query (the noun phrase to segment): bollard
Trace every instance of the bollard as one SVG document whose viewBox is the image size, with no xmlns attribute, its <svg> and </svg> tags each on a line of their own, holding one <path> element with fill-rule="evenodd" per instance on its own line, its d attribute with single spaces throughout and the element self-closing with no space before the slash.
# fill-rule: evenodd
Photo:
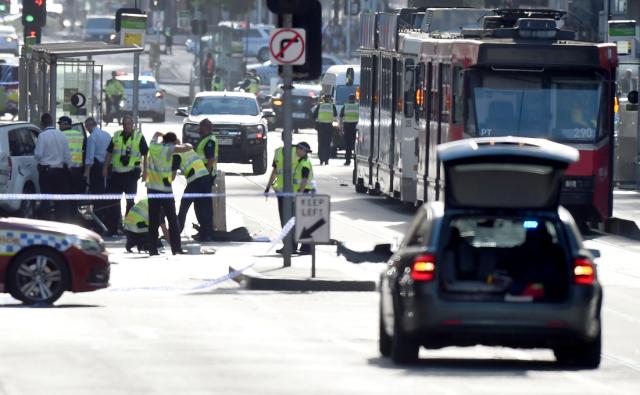
<svg viewBox="0 0 640 395">
<path fill-rule="evenodd" d="M 226 196 L 217 196 L 213 198 L 213 225 L 214 231 L 227 231 L 226 218 Z M 226 190 L 225 183 L 225 173 L 218 170 L 217 173 L 212 190 L 213 193 L 218 194 L 224 194 Z"/>
</svg>

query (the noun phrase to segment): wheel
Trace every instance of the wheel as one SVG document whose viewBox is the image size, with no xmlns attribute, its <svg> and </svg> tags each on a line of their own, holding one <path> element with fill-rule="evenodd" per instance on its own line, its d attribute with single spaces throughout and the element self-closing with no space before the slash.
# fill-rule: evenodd
<svg viewBox="0 0 640 395">
<path fill-rule="evenodd" d="M 18 255 L 12 263 L 7 274 L 7 282 L 9 291 L 12 296 L 26 304 L 34 304 L 39 303 L 50 304 L 56 301 L 68 287 L 69 283 L 69 276 L 68 267 L 61 257 L 53 251 L 46 248 L 37 247 L 26 251 Z"/>
<path fill-rule="evenodd" d="M 391 349 L 392 339 L 387 333 L 384 326 L 382 315 L 382 308 L 380 308 L 379 319 L 379 340 L 378 344 L 379 346 L 379 350 L 382 356 L 387 357 L 391 356 Z"/>
<path fill-rule="evenodd" d="M 261 175 L 265 173 L 267 169 L 268 163 L 267 153 L 265 149 L 260 155 L 254 158 L 253 158 L 252 162 L 253 172 L 254 175 Z"/>
<path fill-rule="evenodd" d="M 367 193 L 368 189 L 369 188 L 363 187 L 365 186 L 360 183 L 359 182 L 355 184 L 355 191 L 358 193 Z"/>
<path fill-rule="evenodd" d="M 300 132 L 298 128 L 294 128 L 293 131 L 294 134 L 298 134 Z"/>
<path fill-rule="evenodd" d="M 19 208 L 18 216 L 24 218 L 35 218 L 35 201 L 26 199 L 21 201 L 20 210 Z M 35 191 L 34 187 L 28 183 L 23 190 L 23 194 L 33 194 Z"/>
<path fill-rule="evenodd" d="M 265 47 L 260 49 L 257 55 L 258 60 L 261 62 L 265 62 L 265 61 L 269 60 L 269 49 Z"/>
<path fill-rule="evenodd" d="M 602 346 L 601 335 L 600 331 L 594 340 L 573 346 L 569 347 L 560 347 L 553 350 L 558 363 L 565 366 L 569 366 L 590 369 L 598 368 L 601 361 L 601 350 Z"/>
<path fill-rule="evenodd" d="M 413 339 L 404 333 L 403 332 L 399 324 L 397 316 L 394 319 L 394 333 L 391 339 L 390 356 L 394 363 L 399 364 L 410 364 L 414 363 L 418 360 L 419 344 Z"/>
</svg>

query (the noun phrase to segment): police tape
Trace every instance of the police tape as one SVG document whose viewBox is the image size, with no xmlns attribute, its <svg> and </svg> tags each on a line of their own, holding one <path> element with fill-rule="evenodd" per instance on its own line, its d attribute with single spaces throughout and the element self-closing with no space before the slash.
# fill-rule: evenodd
<svg viewBox="0 0 640 395">
<path fill-rule="evenodd" d="M 301 193 L 272 192 L 268 193 L 185 193 L 180 195 L 169 193 L 156 193 L 144 195 L 132 194 L 38 194 L 0 194 L 0 201 L 15 200 L 51 200 L 64 201 L 68 200 L 79 201 L 108 200 L 119 200 L 123 198 L 128 199 L 144 198 L 155 199 L 173 199 L 177 197 L 194 199 L 203 198 L 236 197 L 267 197 L 271 196 L 284 197 L 293 197 L 307 194 Z"/>
<path fill-rule="evenodd" d="M 189 287 L 157 286 L 133 287 L 110 288 L 110 292 L 143 291 L 153 291 L 190 292 L 205 291 L 212 288 L 217 285 L 240 276 L 247 270 L 256 265 L 258 261 L 253 261 L 253 262 L 241 268 L 219 277 L 218 278 L 206 280 L 195 286 Z M 295 226 L 295 217 L 292 217 L 284 226 L 278 236 L 270 240 L 269 248 L 266 250 L 266 254 L 270 253 L 287 235 Z"/>
</svg>

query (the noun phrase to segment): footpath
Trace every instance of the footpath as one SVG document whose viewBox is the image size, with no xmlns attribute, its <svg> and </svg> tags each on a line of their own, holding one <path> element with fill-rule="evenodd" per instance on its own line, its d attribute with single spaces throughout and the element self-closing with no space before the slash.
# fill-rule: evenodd
<svg viewBox="0 0 640 395">
<path fill-rule="evenodd" d="M 621 190 L 615 189 L 614 194 L 613 215 L 611 220 L 607 223 L 606 232 L 621 236 L 635 240 L 640 240 L 640 191 L 630 190 Z"/>
</svg>

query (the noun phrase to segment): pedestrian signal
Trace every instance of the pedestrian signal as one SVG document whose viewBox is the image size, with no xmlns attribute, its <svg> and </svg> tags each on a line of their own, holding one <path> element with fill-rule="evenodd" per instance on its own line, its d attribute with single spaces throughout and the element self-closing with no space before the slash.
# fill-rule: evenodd
<svg viewBox="0 0 640 395">
<path fill-rule="evenodd" d="M 46 0 L 22 0 L 22 24 L 26 27 L 31 26 L 42 27 L 46 25 Z"/>
</svg>

